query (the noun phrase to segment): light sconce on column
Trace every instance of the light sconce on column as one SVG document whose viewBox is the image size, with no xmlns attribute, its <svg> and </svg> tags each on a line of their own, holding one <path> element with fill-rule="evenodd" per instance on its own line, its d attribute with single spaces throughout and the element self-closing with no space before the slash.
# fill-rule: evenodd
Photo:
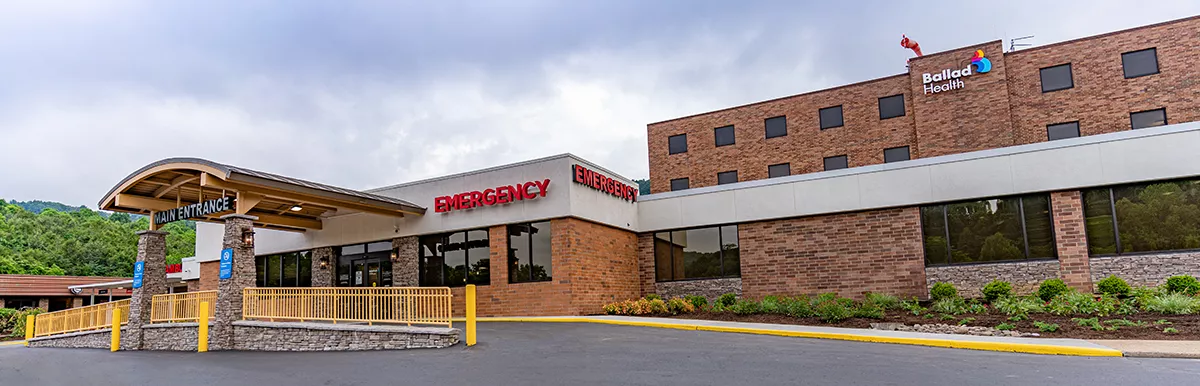
<svg viewBox="0 0 1200 386">
<path fill-rule="evenodd" d="M 254 248 L 254 238 L 255 232 L 249 229 L 242 232 L 242 236 L 243 246 L 247 248 Z"/>
<path fill-rule="evenodd" d="M 319 267 L 324 270 L 325 270 L 329 269 L 329 265 L 330 259 L 327 257 L 323 257 L 319 259 Z"/>
</svg>

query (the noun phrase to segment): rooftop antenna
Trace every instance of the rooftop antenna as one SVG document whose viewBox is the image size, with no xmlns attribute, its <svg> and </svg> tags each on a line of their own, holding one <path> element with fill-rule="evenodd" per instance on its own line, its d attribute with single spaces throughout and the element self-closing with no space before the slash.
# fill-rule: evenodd
<svg viewBox="0 0 1200 386">
<path fill-rule="evenodd" d="M 1015 51 L 1017 47 L 1026 47 L 1033 45 L 1030 43 L 1017 43 L 1017 41 L 1034 38 L 1034 35 L 1027 36 L 1010 39 L 1010 45 L 1009 50 L 1010 52 Z"/>
</svg>

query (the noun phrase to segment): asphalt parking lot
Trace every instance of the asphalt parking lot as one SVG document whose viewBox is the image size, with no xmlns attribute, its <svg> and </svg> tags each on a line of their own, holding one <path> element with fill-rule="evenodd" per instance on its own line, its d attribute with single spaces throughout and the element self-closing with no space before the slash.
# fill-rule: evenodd
<svg viewBox="0 0 1200 386">
<path fill-rule="evenodd" d="M 0 385 L 248 385 L 261 386 L 284 385 L 747 385 L 995 385 L 1002 384 L 1109 385 L 1194 384 L 1200 377 L 1200 361 L 1174 359 L 1094 358 L 1016 354 L 897 345 L 590 324 L 558 323 L 480 323 L 480 344 L 471 348 L 460 346 L 438 350 L 307 353 L 224 352 L 203 353 L 149 352 L 111 352 L 89 349 L 29 349 L 18 346 L 0 346 Z"/>
</svg>

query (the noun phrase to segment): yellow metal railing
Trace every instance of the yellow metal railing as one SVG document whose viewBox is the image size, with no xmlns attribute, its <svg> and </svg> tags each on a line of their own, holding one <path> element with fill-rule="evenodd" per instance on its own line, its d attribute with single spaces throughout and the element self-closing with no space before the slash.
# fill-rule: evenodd
<svg viewBox="0 0 1200 386">
<path fill-rule="evenodd" d="M 126 324 L 128 320 L 130 300 L 126 299 L 117 301 L 47 313 L 37 314 L 35 320 L 35 328 L 34 335 L 38 337 L 66 333 L 106 328 L 112 328 L 112 310 L 120 309 L 120 324 Z"/>
<path fill-rule="evenodd" d="M 208 302 L 210 315 L 214 314 L 217 296 L 217 291 L 205 291 L 157 295 L 152 296 L 151 313 L 150 323 L 183 322 L 195 322 L 199 316 L 199 307 L 201 302 Z"/>
<path fill-rule="evenodd" d="M 244 288 L 243 316 L 246 319 L 317 321 L 413 324 L 451 325 L 451 293 L 448 287 L 419 288 L 397 287 L 375 287 L 367 288 Z"/>
</svg>

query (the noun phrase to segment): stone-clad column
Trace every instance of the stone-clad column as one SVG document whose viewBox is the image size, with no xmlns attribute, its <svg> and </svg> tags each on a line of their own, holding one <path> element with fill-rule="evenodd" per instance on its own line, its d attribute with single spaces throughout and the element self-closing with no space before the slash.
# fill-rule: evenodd
<svg viewBox="0 0 1200 386">
<path fill-rule="evenodd" d="M 244 245 L 242 236 L 245 231 L 253 230 L 253 222 L 258 217 L 245 215 L 232 214 L 220 217 L 225 221 L 223 244 L 222 249 L 232 249 L 233 253 L 231 278 L 224 280 L 219 280 L 216 309 L 210 344 L 214 350 L 233 350 L 234 336 L 232 322 L 242 319 L 243 295 L 243 289 L 256 286 L 256 273 L 254 247 Z"/>
<path fill-rule="evenodd" d="M 334 261 L 333 247 L 323 247 L 313 249 L 312 253 L 311 276 L 311 287 L 335 287 L 334 275 L 336 268 L 336 261 Z M 328 259 L 328 264 L 324 269 L 321 265 L 321 259 Z"/>
<path fill-rule="evenodd" d="M 142 286 L 133 290 L 130 305 L 127 332 L 123 332 L 123 338 L 128 338 L 128 343 L 122 343 L 123 348 L 139 350 L 143 347 L 142 340 L 143 336 L 142 326 L 150 323 L 152 296 L 167 293 L 166 280 L 166 232 L 149 230 L 136 233 L 139 235 L 138 252 L 135 261 L 144 263 L 143 270 Z"/>
<path fill-rule="evenodd" d="M 418 238 L 415 236 L 393 238 L 392 245 L 396 250 L 396 254 L 392 260 L 393 282 L 393 287 L 415 287 L 419 286 L 418 266 L 419 252 Z"/>
</svg>

